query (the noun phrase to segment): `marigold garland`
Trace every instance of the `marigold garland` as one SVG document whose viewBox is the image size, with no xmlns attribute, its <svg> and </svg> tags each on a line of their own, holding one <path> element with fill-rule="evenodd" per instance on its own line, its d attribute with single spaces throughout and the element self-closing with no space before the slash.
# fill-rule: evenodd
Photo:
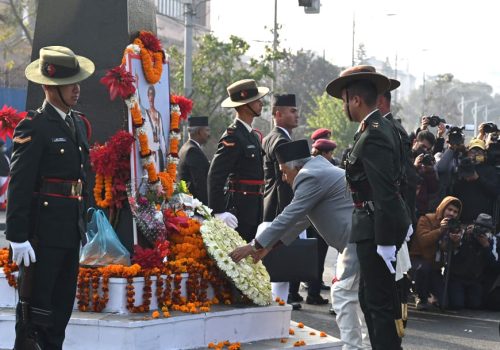
<svg viewBox="0 0 500 350">
<path fill-rule="evenodd" d="M 161 79 L 162 71 L 163 71 L 164 55 L 163 51 L 153 52 L 146 48 L 140 38 L 136 38 L 133 43 L 140 47 L 140 54 L 143 71 L 145 77 L 149 84 L 156 84 Z"/>
<path fill-rule="evenodd" d="M 6 248 L 2 248 L 4 249 L 0 249 L 0 267 L 3 268 L 3 271 L 6 277 L 7 281 L 10 287 L 17 288 L 17 280 L 13 273 L 18 270 L 18 266 L 14 262 L 10 262 L 9 259 L 9 250 Z"/>
<path fill-rule="evenodd" d="M 104 208 L 108 208 L 112 202 L 113 198 L 113 176 L 103 176 L 102 174 L 98 173 L 96 176 L 94 191 L 94 196 L 97 206 Z M 103 188 L 105 193 L 105 197 L 103 200 L 102 196 Z"/>
</svg>

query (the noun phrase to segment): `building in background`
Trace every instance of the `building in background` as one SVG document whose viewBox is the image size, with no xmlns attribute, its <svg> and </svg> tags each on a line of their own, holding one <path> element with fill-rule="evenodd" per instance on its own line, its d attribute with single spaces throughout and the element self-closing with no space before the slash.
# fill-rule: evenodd
<svg viewBox="0 0 500 350">
<path fill-rule="evenodd" d="M 193 17 L 193 33 L 194 37 L 210 32 L 210 0 L 154 0 L 156 6 L 157 12 L 156 18 L 157 22 L 157 32 L 158 36 L 162 41 L 165 47 L 174 45 L 182 49 L 184 45 L 184 32 L 185 28 L 184 24 L 186 3 L 191 3 L 194 14 Z"/>
</svg>

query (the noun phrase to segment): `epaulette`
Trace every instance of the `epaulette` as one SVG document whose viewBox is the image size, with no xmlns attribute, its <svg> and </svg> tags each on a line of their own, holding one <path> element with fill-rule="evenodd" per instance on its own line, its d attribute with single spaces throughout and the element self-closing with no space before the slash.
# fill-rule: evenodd
<svg viewBox="0 0 500 350">
<path fill-rule="evenodd" d="M 235 130 L 236 132 L 236 126 L 234 125 L 230 125 L 232 126 L 229 126 L 226 130 L 227 135 L 231 135 L 234 134 Z"/>
<path fill-rule="evenodd" d="M 37 116 L 41 115 L 41 109 L 37 109 L 39 110 L 28 110 L 27 112 L 27 116 L 26 114 L 25 119 L 30 120 L 34 120 L 32 119 L 39 117 Z"/>
</svg>

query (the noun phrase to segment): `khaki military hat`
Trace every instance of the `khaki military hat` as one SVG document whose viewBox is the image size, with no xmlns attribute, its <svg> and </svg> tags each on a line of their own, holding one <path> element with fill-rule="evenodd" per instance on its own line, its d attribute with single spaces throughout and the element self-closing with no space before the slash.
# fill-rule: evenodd
<svg viewBox="0 0 500 350">
<path fill-rule="evenodd" d="M 230 108 L 238 107 L 259 99 L 263 97 L 269 93 L 269 88 L 265 87 L 258 87 L 254 79 L 245 79 L 236 82 L 227 87 L 227 90 L 229 97 L 224 100 L 221 104 L 221 107 Z"/>
<path fill-rule="evenodd" d="M 326 92 L 332 96 L 341 99 L 342 97 L 342 90 L 355 81 L 364 80 L 372 82 L 375 86 L 378 94 L 382 94 L 390 89 L 391 83 L 387 77 L 379 73 L 377 73 L 374 67 L 366 65 L 360 65 L 352 67 L 346 69 L 340 73 L 339 77 L 329 83 L 326 88 Z"/>
<path fill-rule="evenodd" d="M 48 46 L 40 49 L 40 58 L 32 62 L 26 67 L 25 74 L 27 79 L 35 83 L 43 85 L 51 85 L 55 86 L 73 84 L 84 80 L 94 73 L 95 67 L 92 61 L 82 56 L 75 55 L 71 49 L 61 46 Z"/>
</svg>

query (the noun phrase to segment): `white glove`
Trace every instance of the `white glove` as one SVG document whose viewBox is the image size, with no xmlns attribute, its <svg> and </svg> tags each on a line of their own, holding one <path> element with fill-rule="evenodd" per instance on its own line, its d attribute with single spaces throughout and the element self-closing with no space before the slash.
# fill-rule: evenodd
<svg viewBox="0 0 500 350">
<path fill-rule="evenodd" d="M 405 240 L 407 242 L 409 242 L 411 238 L 411 237 L 414 232 L 412 225 L 410 225 L 408 229 L 407 234 Z"/>
<path fill-rule="evenodd" d="M 377 254 L 382 257 L 382 258 L 386 264 L 391 274 L 395 274 L 395 270 L 392 264 L 391 263 L 396 261 L 396 247 L 395 245 L 391 246 L 387 246 L 377 245 Z"/>
<path fill-rule="evenodd" d="M 214 216 L 222 221 L 228 226 L 233 229 L 237 228 L 238 226 L 238 221 L 236 217 L 231 213 L 229 212 L 226 212 L 222 213 L 214 214 Z"/>
<path fill-rule="evenodd" d="M 35 253 L 29 241 L 26 241 L 21 243 L 11 242 L 10 243 L 13 253 L 12 260 L 20 267 L 23 262 L 25 266 L 29 266 L 31 262 L 36 262 Z"/>
</svg>

